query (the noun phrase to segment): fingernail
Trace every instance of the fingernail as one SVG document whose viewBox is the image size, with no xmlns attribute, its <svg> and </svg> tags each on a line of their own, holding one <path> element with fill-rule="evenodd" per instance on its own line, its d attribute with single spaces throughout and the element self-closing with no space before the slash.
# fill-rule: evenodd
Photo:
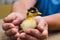
<svg viewBox="0 0 60 40">
<path fill-rule="evenodd" d="M 15 37 L 19 37 L 20 39 L 20 35 L 17 31 L 17 35 L 16 33 Z"/>
<path fill-rule="evenodd" d="M 17 38 L 17 40 L 22 40 L 19 38 Z"/>
<path fill-rule="evenodd" d="M 20 38 L 25 38 L 26 36 L 26 34 L 25 33 L 21 33 L 20 36 Z"/>
</svg>

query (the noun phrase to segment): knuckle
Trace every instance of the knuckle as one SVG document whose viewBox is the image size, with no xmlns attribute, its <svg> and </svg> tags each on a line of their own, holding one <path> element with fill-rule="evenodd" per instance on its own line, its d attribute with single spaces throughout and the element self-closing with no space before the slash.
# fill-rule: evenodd
<svg viewBox="0 0 60 40">
<path fill-rule="evenodd" d="M 17 39 L 19 36 L 17 32 L 15 35 L 11 36 L 11 38 Z"/>
<path fill-rule="evenodd" d="M 4 24 L 2 24 L 2 29 L 5 30 L 6 30 L 6 25 Z"/>
<path fill-rule="evenodd" d="M 6 17 L 2 20 L 5 21 L 6 21 Z"/>
<path fill-rule="evenodd" d="M 19 33 L 17 32 L 13 37 L 18 38 L 16 37 L 20 37 Z"/>
<path fill-rule="evenodd" d="M 5 23 L 3 24 L 2 25 L 3 30 L 5 30 L 5 31 L 10 29 L 15 27 L 14 26 L 12 23 Z"/>
<path fill-rule="evenodd" d="M 18 31 L 18 29 L 14 28 L 13 27 L 11 31 L 13 32 L 11 33 L 17 33 Z"/>
<path fill-rule="evenodd" d="M 6 17 L 2 20 L 6 23 L 8 21 L 8 17 Z"/>
<path fill-rule="evenodd" d="M 8 36 L 12 36 L 16 34 L 17 32 L 17 31 L 13 29 L 9 29 L 11 30 L 5 31 L 6 36 L 7 35 Z"/>
<path fill-rule="evenodd" d="M 7 30 L 9 26 L 5 23 L 3 24 L 2 25 L 3 30 L 7 31 L 5 30 Z M 7 26 L 8 26 L 8 27 L 7 28 Z"/>
<path fill-rule="evenodd" d="M 42 34 L 42 38 L 47 38 L 48 36 L 48 32 L 47 31 L 43 33 Z"/>
<path fill-rule="evenodd" d="M 11 23 L 10 22 L 9 28 L 14 28 L 14 25 Z"/>
</svg>

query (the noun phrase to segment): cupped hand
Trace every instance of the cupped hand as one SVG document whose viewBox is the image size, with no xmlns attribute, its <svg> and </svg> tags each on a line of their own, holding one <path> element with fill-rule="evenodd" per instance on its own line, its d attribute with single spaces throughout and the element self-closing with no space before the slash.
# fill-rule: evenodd
<svg viewBox="0 0 60 40">
<path fill-rule="evenodd" d="M 48 25 L 46 21 L 41 17 L 39 16 L 35 16 L 37 17 L 32 18 L 36 21 L 37 25 L 36 29 L 28 29 L 24 32 L 26 33 L 21 33 L 20 36 L 22 40 L 39 40 L 46 39 L 48 36 Z"/>
<path fill-rule="evenodd" d="M 3 30 L 4 30 L 6 35 L 10 37 L 16 39 L 14 38 L 18 38 L 20 34 L 19 31 L 19 24 L 20 24 L 23 19 L 24 21 L 25 15 L 24 15 L 20 13 L 14 12 L 10 14 L 6 17 L 5 17 L 3 21 L 4 21 L 3 25 L 2 26 Z"/>
</svg>

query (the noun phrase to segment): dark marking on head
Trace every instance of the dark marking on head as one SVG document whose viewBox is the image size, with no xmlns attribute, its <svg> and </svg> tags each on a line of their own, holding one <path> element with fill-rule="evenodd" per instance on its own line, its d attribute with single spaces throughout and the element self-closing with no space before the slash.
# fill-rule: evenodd
<svg viewBox="0 0 60 40">
<path fill-rule="evenodd" d="M 28 9 L 28 12 L 32 13 L 36 13 L 36 8 L 32 7 L 33 8 Z"/>
</svg>

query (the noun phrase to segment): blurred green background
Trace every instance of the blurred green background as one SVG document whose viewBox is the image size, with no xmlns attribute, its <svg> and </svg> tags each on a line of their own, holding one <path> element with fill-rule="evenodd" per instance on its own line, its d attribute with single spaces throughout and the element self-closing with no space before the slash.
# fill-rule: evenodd
<svg viewBox="0 0 60 40">
<path fill-rule="evenodd" d="M 0 19 L 1 19 L 7 16 L 11 11 L 12 4 L 17 0 L 0 0 Z"/>
<path fill-rule="evenodd" d="M 0 19 L 1 19 L 7 16 L 11 11 L 11 9 L 12 5 L 10 4 L 5 4 L 7 5 L 1 4 L 0 5 Z"/>
</svg>

